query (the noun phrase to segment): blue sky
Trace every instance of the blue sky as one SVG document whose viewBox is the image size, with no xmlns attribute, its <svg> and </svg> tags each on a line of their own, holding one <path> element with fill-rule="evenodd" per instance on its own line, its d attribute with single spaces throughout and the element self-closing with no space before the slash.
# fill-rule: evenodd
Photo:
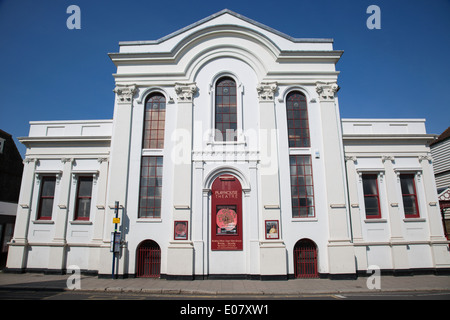
<svg viewBox="0 0 450 320">
<path fill-rule="evenodd" d="M 46 120 L 109 119 L 113 116 L 114 96 L 113 92 L 115 67 L 106 53 L 118 52 L 118 41 L 155 40 L 226 8 L 294 37 L 301 38 L 334 38 L 334 49 L 345 51 L 336 68 L 341 72 L 338 83 L 341 88 L 339 92 L 340 111 L 343 118 L 427 118 L 427 133 L 439 134 L 450 125 L 450 103 L 448 97 L 450 89 L 450 0 L 316 0 L 258 0 L 191 1 L 97 0 L 0 0 L 0 129 L 9 132 L 15 138 L 28 135 L 29 121 Z M 70 30 L 66 27 L 67 7 L 74 4 L 81 8 L 81 30 Z M 366 28 L 367 7 L 373 4 L 381 8 L 381 30 Z M 26 148 L 16 140 L 16 144 L 23 156 Z"/>
</svg>

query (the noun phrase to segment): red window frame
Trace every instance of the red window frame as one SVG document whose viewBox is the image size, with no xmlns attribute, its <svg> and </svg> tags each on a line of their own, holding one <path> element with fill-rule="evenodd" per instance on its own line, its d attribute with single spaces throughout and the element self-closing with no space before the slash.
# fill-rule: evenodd
<svg viewBox="0 0 450 320">
<path fill-rule="evenodd" d="M 216 141 L 237 141 L 237 137 L 236 133 L 237 127 L 237 89 L 235 80 L 229 77 L 223 77 L 217 81 L 215 91 L 215 119 Z"/>
<path fill-rule="evenodd" d="M 165 96 L 160 93 L 152 93 L 147 99 L 145 105 L 144 123 L 143 138 L 143 149 L 162 149 L 164 146 L 165 116 L 166 110 L 166 101 Z"/>
<path fill-rule="evenodd" d="M 415 178 L 415 174 L 407 173 L 409 174 L 400 174 L 400 178 L 402 197 L 403 204 L 405 216 L 405 218 L 415 218 L 420 217 L 420 215 L 418 203 L 417 192 Z M 414 201 L 411 203 L 413 204 L 415 209 L 415 213 L 413 214 L 407 214 L 405 206 L 405 199 L 408 198 L 413 198 Z M 404 179 L 410 179 L 412 182 L 413 189 L 413 193 L 407 193 L 408 190 L 404 190 L 403 183 Z"/>
<path fill-rule="evenodd" d="M 381 218 L 380 198 L 379 197 L 378 176 L 377 174 L 364 174 L 362 175 L 363 185 L 363 190 L 364 200 L 366 211 L 366 218 L 369 219 L 377 219 Z M 367 207 L 367 200 L 374 198 L 375 198 L 377 202 L 377 213 L 375 214 L 368 214 Z M 371 190 L 365 190 L 364 185 L 364 180 L 369 181 L 370 178 L 370 180 L 375 182 L 375 188 L 376 193 L 369 193 L 367 192 Z"/>
<path fill-rule="evenodd" d="M 313 180 L 312 161 L 310 155 L 290 155 L 290 168 L 291 190 L 292 218 L 314 218 L 315 216 L 314 184 Z"/>
<path fill-rule="evenodd" d="M 163 156 L 143 156 L 141 163 L 140 192 L 139 195 L 139 205 L 138 218 L 161 218 L 162 185 L 162 180 Z"/>
<path fill-rule="evenodd" d="M 304 94 L 295 90 L 294 92 L 289 93 L 286 99 L 287 125 L 288 123 L 288 137 L 289 147 L 310 147 L 310 142 L 309 123 L 307 105 L 306 98 Z"/>
<path fill-rule="evenodd" d="M 52 219 L 52 215 L 56 185 L 56 176 L 42 176 L 40 184 L 41 184 L 39 198 L 39 204 L 38 211 L 37 220 L 50 220 Z M 43 215 L 43 201 L 51 199 L 50 214 L 51 215 Z M 48 182 L 53 182 L 53 189 L 51 193 L 51 195 L 43 195 L 45 186 Z"/>
<path fill-rule="evenodd" d="M 77 191 L 76 196 L 75 202 L 76 204 L 74 220 L 83 221 L 89 221 L 90 217 L 90 209 L 92 197 L 93 180 L 93 176 L 79 176 L 78 179 Z M 86 195 L 80 196 L 80 191 L 81 181 L 90 181 L 91 185 L 91 191 L 89 195 Z M 79 212 L 80 206 L 80 200 L 85 200 L 88 199 L 89 201 L 88 212 L 87 216 L 80 216 Z"/>
</svg>

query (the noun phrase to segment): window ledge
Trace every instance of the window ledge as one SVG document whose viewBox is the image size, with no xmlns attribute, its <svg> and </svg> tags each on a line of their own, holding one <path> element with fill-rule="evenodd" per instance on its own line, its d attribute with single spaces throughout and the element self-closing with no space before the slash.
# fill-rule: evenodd
<svg viewBox="0 0 450 320">
<path fill-rule="evenodd" d="M 139 218 L 135 221 L 138 223 L 158 223 L 162 222 L 162 219 L 160 218 Z"/>
<path fill-rule="evenodd" d="M 239 140 L 237 141 L 207 141 L 206 144 L 209 145 L 218 146 L 223 145 L 221 146 L 232 145 L 244 145 L 247 143 L 243 140 Z"/>
<path fill-rule="evenodd" d="M 427 220 L 424 218 L 416 217 L 418 218 L 404 218 L 403 221 L 406 222 L 424 222 Z"/>
<path fill-rule="evenodd" d="M 91 225 L 93 224 L 92 221 L 90 221 L 84 220 L 86 221 L 80 220 L 75 220 L 73 221 L 69 221 L 70 224 L 75 225 Z"/>
<path fill-rule="evenodd" d="M 52 220 L 33 220 L 33 222 L 32 220 L 33 224 L 54 224 L 54 221 Z"/>
<path fill-rule="evenodd" d="M 387 219 L 377 218 L 373 218 L 371 219 L 365 219 L 364 222 L 367 223 L 387 223 Z"/>
<path fill-rule="evenodd" d="M 292 218 L 291 222 L 318 222 L 318 218 L 314 217 L 309 217 L 311 218 Z"/>
</svg>

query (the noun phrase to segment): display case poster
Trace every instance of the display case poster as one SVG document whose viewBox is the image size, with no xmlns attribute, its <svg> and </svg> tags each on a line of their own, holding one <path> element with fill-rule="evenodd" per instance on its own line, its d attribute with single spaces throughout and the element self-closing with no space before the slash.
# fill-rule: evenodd
<svg viewBox="0 0 450 320">
<path fill-rule="evenodd" d="M 174 224 L 174 240 L 187 240 L 188 238 L 188 221 L 175 221 Z"/>
<path fill-rule="evenodd" d="M 266 239 L 279 239 L 279 224 L 278 220 L 267 220 L 265 221 Z"/>
</svg>

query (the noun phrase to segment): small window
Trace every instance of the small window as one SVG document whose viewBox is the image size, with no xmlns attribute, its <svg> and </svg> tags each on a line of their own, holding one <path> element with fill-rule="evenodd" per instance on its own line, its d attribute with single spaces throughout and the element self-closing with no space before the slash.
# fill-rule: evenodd
<svg viewBox="0 0 450 320">
<path fill-rule="evenodd" d="M 160 93 L 156 93 L 149 96 L 150 97 L 146 100 L 145 109 L 144 121 L 143 144 L 143 149 L 160 149 L 164 148 L 165 115 L 166 113 L 166 100 L 164 96 Z"/>
<path fill-rule="evenodd" d="M 5 143 L 5 139 L 1 138 L 0 139 L 0 154 L 4 153 L 3 152 L 4 147 Z"/>
<path fill-rule="evenodd" d="M 215 128 L 216 130 L 215 141 L 237 141 L 237 137 L 236 133 L 237 127 L 237 98 L 236 83 L 231 77 L 223 77 L 217 81 L 215 95 Z"/>
<path fill-rule="evenodd" d="M 312 169 L 311 156 L 295 155 L 297 156 L 290 156 L 290 168 L 291 190 L 292 212 L 292 217 L 294 218 L 315 217 L 314 192 Z"/>
<path fill-rule="evenodd" d="M 37 220 L 51 220 L 53 207 L 55 190 L 56 182 L 56 176 L 45 176 L 41 178 L 41 185 L 39 201 L 38 215 Z"/>
<path fill-rule="evenodd" d="M 162 183 L 163 157 L 159 156 L 146 156 L 142 158 L 140 184 L 139 207 L 139 218 L 160 218 L 161 216 Z"/>
<path fill-rule="evenodd" d="M 78 183 L 76 201 L 75 220 L 89 220 L 90 216 L 91 200 L 92 196 L 93 176 L 83 176 L 78 178 Z"/>
<path fill-rule="evenodd" d="M 416 188 L 415 179 L 415 174 L 400 174 L 400 178 L 402 194 L 403 203 L 405 218 L 412 218 L 419 217 L 419 210 L 418 205 Z"/>
<path fill-rule="evenodd" d="M 381 218 L 380 202 L 379 197 L 378 180 L 378 176 L 375 174 L 363 174 L 362 179 L 364 196 L 364 200 L 366 215 L 366 219 L 377 218 Z"/>
<path fill-rule="evenodd" d="M 300 92 L 295 91 L 291 93 L 287 96 L 286 103 L 286 107 L 288 127 L 288 139 L 290 148 L 295 147 L 310 147 L 309 125 L 306 99 L 305 95 Z"/>
</svg>

